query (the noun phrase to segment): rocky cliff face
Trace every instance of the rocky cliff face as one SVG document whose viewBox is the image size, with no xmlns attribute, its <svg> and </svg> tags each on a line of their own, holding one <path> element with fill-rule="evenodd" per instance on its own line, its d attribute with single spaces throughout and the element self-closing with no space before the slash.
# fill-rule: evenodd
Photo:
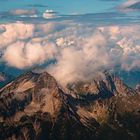
<svg viewBox="0 0 140 140">
<path fill-rule="evenodd" d="M 28 72 L 15 79 L 15 80 L 0 89 L 0 139 L 24 140 L 25 139 L 57 140 L 58 139 L 62 140 L 89 139 L 97 139 L 101 140 L 104 139 L 111 140 L 112 138 L 117 139 L 139 139 L 140 125 L 139 126 L 140 112 L 140 105 L 139 101 L 140 97 L 138 93 L 134 90 L 130 88 L 121 81 L 118 77 L 105 72 L 102 79 L 93 79 L 93 81 L 88 82 L 84 82 L 74 83 L 68 86 L 68 89 L 64 91 L 61 87 L 52 76 L 45 72 L 41 73 Z M 131 120 L 131 123 L 128 121 Z M 137 125 L 135 124 L 137 121 Z"/>
<path fill-rule="evenodd" d="M 52 76 L 45 72 L 40 74 L 31 72 L 28 72 L 10 83 L 4 87 L 0 91 L 0 107 L 1 113 L 0 111 L 1 130 L 0 128 L 1 134 L 1 139 L 6 139 L 10 138 L 15 139 L 30 139 L 34 139 L 38 137 L 46 137 L 43 131 L 49 126 L 48 139 L 56 136 L 61 126 L 62 127 L 79 127 L 80 130 L 85 125 L 80 121 L 80 117 L 76 111 L 76 107 L 72 105 L 72 99 L 66 94 L 62 90 L 58 85 L 55 80 Z M 92 121 L 93 127 L 98 125 L 94 118 Z M 53 133 L 51 137 L 51 129 Z M 66 128 L 67 130 L 71 128 Z M 69 131 L 65 130 L 63 131 Z"/>
<path fill-rule="evenodd" d="M 107 98 L 113 96 L 124 96 L 136 94 L 137 92 L 133 89 L 129 87 L 125 84 L 124 84 L 120 78 L 115 75 L 113 75 L 109 73 L 106 71 L 104 72 L 103 72 L 101 76 L 99 76 L 95 79 L 91 80 L 93 81 L 85 82 L 81 82 L 69 85 L 68 88 L 69 88 L 71 92 L 72 91 L 77 92 L 75 93 L 84 95 L 86 94 L 97 95 L 101 98 Z"/>
</svg>

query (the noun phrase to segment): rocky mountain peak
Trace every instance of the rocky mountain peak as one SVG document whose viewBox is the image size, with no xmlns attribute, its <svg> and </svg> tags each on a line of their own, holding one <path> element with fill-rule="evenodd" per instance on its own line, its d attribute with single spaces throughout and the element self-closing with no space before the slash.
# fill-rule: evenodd
<svg viewBox="0 0 140 140">
<path fill-rule="evenodd" d="M 55 80 L 53 77 L 46 72 L 40 73 L 35 73 L 30 71 L 24 74 L 13 81 L 11 82 L 0 90 L 0 97 L 1 103 L 0 101 L 1 116 L 9 117 L 14 115 L 15 117 L 17 112 L 25 110 L 24 111 L 24 113 L 33 114 L 38 111 L 48 112 L 51 114 L 55 114 L 59 110 L 62 103 L 62 99 L 60 93 L 61 93 L 56 81 Z M 22 112 L 20 115 L 16 115 L 18 116 L 22 116 Z"/>
<path fill-rule="evenodd" d="M 0 139 L 4 139 L 11 138 L 12 140 L 17 139 L 40 139 L 47 138 L 51 140 L 56 139 L 77 139 L 78 136 L 80 140 L 81 139 L 94 138 L 101 139 L 103 130 L 109 129 L 111 133 L 115 133 L 111 126 L 113 121 L 113 127 L 115 127 L 123 129 L 121 125 L 122 119 L 119 120 L 120 115 L 124 115 L 125 112 L 132 113 L 137 115 L 139 112 L 139 94 L 134 90 L 130 88 L 122 82 L 122 80 L 115 75 L 113 75 L 108 72 L 103 72 L 100 78 L 95 77 L 92 81 L 75 83 L 71 85 L 69 85 L 68 90 L 63 90 L 59 84 L 56 81 L 53 76 L 52 76 L 46 72 L 36 72 L 30 71 L 20 76 L 2 88 L 0 90 Z M 110 126 L 102 128 L 107 122 Z M 123 125 L 127 122 L 124 120 Z M 135 124 L 136 118 L 133 124 Z M 130 134 L 126 134 L 127 137 Z"/>
<path fill-rule="evenodd" d="M 69 85 L 68 88 L 78 94 L 88 94 L 99 95 L 99 97 L 107 98 L 115 95 L 115 96 L 119 95 L 126 96 L 130 94 L 136 94 L 136 91 L 133 89 L 129 87 L 125 84 L 124 83 L 117 75 L 109 73 L 108 71 L 103 71 L 105 72 L 102 72 L 100 77 L 98 79 L 97 75 L 96 78 L 92 78 L 94 79 L 88 82 L 80 82 Z"/>
</svg>

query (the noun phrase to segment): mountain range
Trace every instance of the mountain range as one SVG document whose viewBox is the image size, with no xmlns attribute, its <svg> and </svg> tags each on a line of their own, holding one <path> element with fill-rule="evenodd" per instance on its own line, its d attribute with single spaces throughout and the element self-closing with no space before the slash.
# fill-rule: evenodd
<svg viewBox="0 0 140 140">
<path fill-rule="evenodd" d="M 55 78 L 46 72 L 39 72 L 29 71 L 10 81 L 4 86 L 0 90 L 0 140 L 88 140 L 119 140 L 140 140 L 140 103 L 139 84 L 136 89 L 134 89 L 128 86 L 116 75 L 110 73 L 106 71 L 102 72 L 102 75 L 90 81 L 81 81 L 74 83 L 69 83 L 66 87 L 62 87 L 55 79 Z"/>
</svg>

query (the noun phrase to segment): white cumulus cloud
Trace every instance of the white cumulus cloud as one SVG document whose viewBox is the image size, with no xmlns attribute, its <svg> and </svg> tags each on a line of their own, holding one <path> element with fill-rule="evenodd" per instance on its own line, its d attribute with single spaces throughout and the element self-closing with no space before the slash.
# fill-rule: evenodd
<svg viewBox="0 0 140 140">
<path fill-rule="evenodd" d="M 84 24 L 80 24 L 72 21 L 70 22 L 65 21 L 61 22 L 52 22 L 36 24 L 18 23 L 1 24 L 0 43 L 0 51 L 3 51 L 2 59 L 7 65 L 21 69 L 30 68 L 33 66 L 39 65 L 47 63 L 51 60 L 55 60 L 55 63 L 51 64 L 45 68 L 62 84 L 66 84 L 74 81 L 87 80 L 89 79 L 98 71 L 106 69 L 115 69 L 119 67 L 120 69 L 125 70 L 140 69 L 140 25 L 135 24 L 135 26 L 131 25 L 121 25 L 95 26 Z"/>
</svg>

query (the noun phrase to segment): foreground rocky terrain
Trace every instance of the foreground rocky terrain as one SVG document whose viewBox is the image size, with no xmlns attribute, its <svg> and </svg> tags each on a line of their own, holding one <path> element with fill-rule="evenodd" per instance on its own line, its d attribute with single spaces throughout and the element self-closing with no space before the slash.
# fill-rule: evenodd
<svg viewBox="0 0 140 140">
<path fill-rule="evenodd" d="M 140 140 L 140 96 L 138 90 L 135 90 L 129 87 L 121 81 L 118 77 L 107 72 L 103 72 L 102 78 L 95 78 L 91 81 L 85 82 L 80 82 L 68 84 L 65 89 L 61 87 L 51 75 L 46 72 L 40 73 L 31 72 L 27 72 L 0 89 L 0 140 L 68 140 L 113 140 Z"/>
</svg>

